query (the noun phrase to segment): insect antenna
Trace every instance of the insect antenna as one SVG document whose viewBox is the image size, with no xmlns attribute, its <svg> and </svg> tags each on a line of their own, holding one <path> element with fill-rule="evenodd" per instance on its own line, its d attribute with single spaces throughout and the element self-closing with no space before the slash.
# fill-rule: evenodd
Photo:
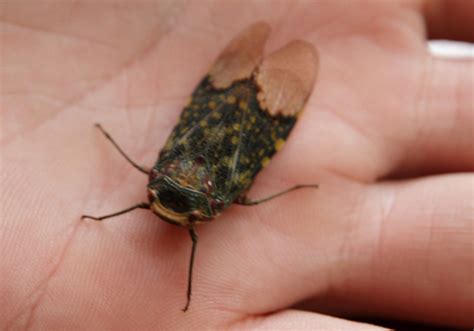
<svg viewBox="0 0 474 331">
<path fill-rule="evenodd" d="M 94 124 L 105 136 L 114 146 L 125 159 L 134 167 L 141 172 L 149 175 L 150 169 L 146 168 L 148 167 L 141 166 L 134 162 L 119 146 L 105 129 L 98 123 Z"/>
</svg>

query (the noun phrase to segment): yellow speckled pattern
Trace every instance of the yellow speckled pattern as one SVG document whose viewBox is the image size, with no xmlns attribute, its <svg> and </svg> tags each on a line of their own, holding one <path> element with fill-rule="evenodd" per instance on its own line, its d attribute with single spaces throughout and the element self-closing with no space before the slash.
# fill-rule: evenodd
<svg viewBox="0 0 474 331">
<path fill-rule="evenodd" d="M 271 115 L 260 108 L 257 98 L 258 91 L 255 82 L 251 79 L 240 81 L 233 84 L 227 89 L 215 89 L 208 79 L 204 79 L 193 94 L 191 102 L 184 110 L 178 123 L 160 154 L 160 158 L 154 168 L 165 174 L 170 164 L 177 164 L 167 176 L 179 178 L 194 190 L 203 190 L 204 184 L 210 181 L 212 185 L 211 197 L 225 201 L 226 206 L 230 204 L 248 189 L 255 177 L 262 168 L 268 165 L 274 153 L 281 149 L 296 120 L 294 116 Z M 193 161 L 192 171 L 180 165 L 185 161 Z M 193 160 L 200 160 L 200 163 Z"/>
</svg>

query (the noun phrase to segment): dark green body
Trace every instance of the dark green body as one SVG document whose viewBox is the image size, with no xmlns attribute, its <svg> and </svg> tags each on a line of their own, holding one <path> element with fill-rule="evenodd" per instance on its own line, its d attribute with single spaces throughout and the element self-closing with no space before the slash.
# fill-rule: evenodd
<svg viewBox="0 0 474 331">
<path fill-rule="evenodd" d="M 176 184 L 177 189 L 172 192 L 161 192 L 160 197 L 169 196 L 170 205 L 166 206 L 177 212 L 184 212 L 198 209 L 200 212 L 195 216 L 202 221 L 211 220 L 237 199 L 243 198 L 260 170 L 267 165 L 273 155 L 283 144 L 296 122 L 296 116 L 271 115 L 261 108 L 257 99 L 258 89 L 252 78 L 236 82 L 226 89 L 215 89 L 206 77 L 195 90 L 189 103 L 184 109 L 178 122 L 160 153 L 159 158 L 151 172 L 149 187 L 154 188 L 161 185 L 153 184 L 161 177 L 166 177 Z M 199 193 L 200 197 L 189 199 L 189 191 Z M 207 204 L 203 201 L 202 197 L 207 197 Z"/>
</svg>

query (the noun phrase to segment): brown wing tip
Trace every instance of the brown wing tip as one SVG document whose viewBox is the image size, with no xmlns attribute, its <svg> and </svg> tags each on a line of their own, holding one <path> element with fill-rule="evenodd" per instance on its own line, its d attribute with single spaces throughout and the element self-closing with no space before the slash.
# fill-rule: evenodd
<svg viewBox="0 0 474 331">
<path fill-rule="evenodd" d="M 319 66 L 319 58 L 317 50 L 312 44 L 305 41 L 295 40 L 290 42 L 283 47 L 267 57 L 259 67 L 256 76 L 256 81 L 261 90 L 258 96 L 259 103 L 262 108 L 267 110 L 271 115 L 282 114 L 288 116 L 295 115 L 302 110 L 313 89 L 317 75 Z"/>
<path fill-rule="evenodd" d="M 262 56 L 265 43 L 269 36 L 271 31 L 270 25 L 264 21 L 259 21 L 246 28 L 233 38 L 219 56 L 209 71 L 209 78 L 214 87 L 219 88 L 227 88 L 235 81 L 246 78 L 250 78 L 253 71 L 260 61 Z"/>
<path fill-rule="evenodd" d="M 242 31 L 242 34 L 245 34 L 246 32 L 250 32 L 250 34 L 262 35 L 266 38 L 270 35 L 271 31 L 271 27 L 267 22 L 263 21 L 257 21 Z"/>
</svg>

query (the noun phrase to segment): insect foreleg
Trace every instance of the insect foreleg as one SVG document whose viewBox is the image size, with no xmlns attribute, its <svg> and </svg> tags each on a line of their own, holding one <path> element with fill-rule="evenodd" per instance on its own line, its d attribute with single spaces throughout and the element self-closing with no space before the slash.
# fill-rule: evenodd
<svg viewBox="0 0 474 331">
<path fill-rule="evenodd" d="M 265 198 L 254 200 L 248 199 L 246 196 L 240 197 L 234 202 L 237 204 L 244 205 L 246 206 L 257 205 L 264 202 L 268 201 L 281 196 L 292 191 L 304 188 L 318 188 L 318 184 L 312 184 L 308 185 L 296 185 L 290 188 L 280 192 L 271 195 Z"/>
<path fill-rule="evenodd" d="M 118 145 L 110 135 L 99 123 L 94 124 L 105 136 L 114 146 L 125 159 L 135 168 L 143 173 L 147 174 L 151 171 L 147 167 L 141 166 L 136 163 L 128 157 L 128 156 Z"/>
<path fill-rule="evenodd" d="M 188 277 L 187 299 L 186 306 L 182 309 L 183 313 L 187 311 L 190 303 L 191 298 L 192 286 L 192 275 L 196 248 L 198 241 L 199 237 L 198 236 L 194 229 L 195 228 L 190 228 L 189 231 L 192 241 L 192 248 L 190 260 L 189 264 Z"/>
<path fill-rule="evenodd" d="M 123 214 L 124 214 L 138 208 L 143 209 L 149 209 L 150 205 L 147 203 L 140 203 L 133 206 L 123 210 L 110 214 L 99 217 L 96 217 L 88 215 L 83 215 L 82 214 L 81 219 L 85 219 L 86 218 L 95 220 L 100 221 L 104 219 L 105 219 L 117 216 Z"/>
</svg>

